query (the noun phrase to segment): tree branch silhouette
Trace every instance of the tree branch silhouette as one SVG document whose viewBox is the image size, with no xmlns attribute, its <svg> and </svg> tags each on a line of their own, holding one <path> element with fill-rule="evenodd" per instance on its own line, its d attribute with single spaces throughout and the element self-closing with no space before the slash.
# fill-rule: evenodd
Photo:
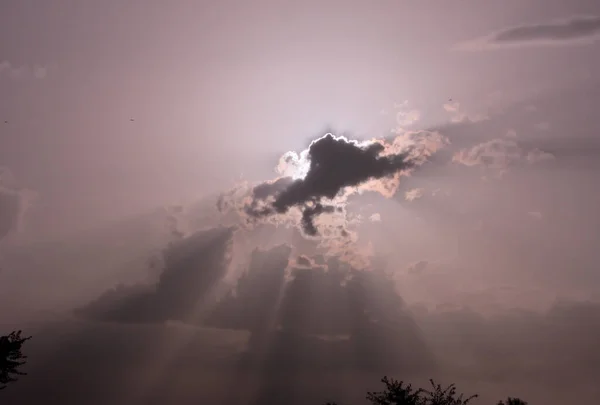
<svg viewBox="0 0 600 405">
<path fill-rule="evenodd" d="M 429 379 L 432 389 L 428 390 L 420 388 L 414 389 L 412 385 L 384 376 L 381 381 L 385 386 L 384 391 L 374 392 L 367 392 L 366 398 L 372 405 L 466 405 L 471 403 L 474 399 L 479 398 L 477 394 L 466 396 L 462 393 L 458 393 L 454 383 L 444 388 L 442 385 L 435 383 L 433 379 Z M 497 405 L 527 405 L 527 402 L 517 398 L 508 397 L 507 402 L 499 401 Z M 324 405 L 339 405 L 334 402 L 328 402 Z"/>
<path fill-rule="evenodd" d="M 21 351 L 23 344 L 32 337 L 22 337 L 22 331 L 18 331 L 14 331 L 7 335 L 0 337 L 0 390 L 5 389 L 8 384 L 18 380 L 17 376 L 27 375 L 25 373 L 20 371 L 19 368 L 25 364 L 27 356 L 24 356 Z"/>
<path fill-rule="evenodd" d="M 500 400 L 497 405 L 528 405 L 528 403 L 518 398 L 516 398 L 508 397 L 506 401 L 507 402 Z"/>
</svg>

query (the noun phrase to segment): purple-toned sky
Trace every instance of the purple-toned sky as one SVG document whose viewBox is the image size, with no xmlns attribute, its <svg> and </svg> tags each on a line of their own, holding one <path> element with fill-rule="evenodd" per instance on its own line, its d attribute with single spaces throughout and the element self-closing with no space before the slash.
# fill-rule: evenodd
<svg viewBox="0 0 600 405">
<path fill-rule="evenodd" d="M 242 173 L 249 178 L 262 178 L 280 152 L 299 149 L 327 124 L 369 135 L 387 130 L 389 125 L 378 113 L 406 100 L 423 112 L 420 127 L 443 120 L 441 106 L 450 96 L 470 111 L 487 110 L 492 102 L 503 106 L 547 91 L 593 82 L 600 63 L 593 46 L 532 47 L 507 51 L 453 52 L 452 46 L 515 26 L 541 23 L 573 15 L 594 14 L 594 1 L 469 2 L 459 5 L 448 1 L 434 6 L 418 2 L 300 2 L 293 5 L 276 2 L 176 2 L 148 1 L 142 3 L 117 1 L 77 2 L 50 1 L 3 1 L 0 17 L 1 84 L 0 115 L 10 123 L 1 127 L 0 160 L 23 185 L 40 193 L 36 227 L 45 234 L 85 226 L 112 216 L 128 214 L 178 198 L 220 189 Z"/>
<path fill-rule="evenodd" d="M 600 3 L 592 0 L 420 1 L 143 1 L 6 0 L 0 3 L 0 325 L 20 325 L 25 317 L 44 309 L 63 314 L 94 299 L 117 283 L 147 283 L 148 260 L 174 236 L 187 240 L 202 225 L 224 223 L 213 201 L 220 192 L 226 194 L 235 221 L 252 221 L 251 237 L 235 233 L 236 267 L 248 266 L 249 251 L 258 246 L 267 249 L 283 241 L 291 246 L 290 263 L 320 269 L 324 264 L 312 257 L 318 249 L 366 267 L 383 266 L 397 282 L 397 289 L 428 337 L 446 335 L 450 319 L 472 325 L 474 334 L 452 343 L 455 350 L 480 347 L 478 354 L 437 359 L 455 365 L 438 374 L 499 398 L 509 389 L 551 405 L 563 394 L 543 389 L 559 377 L 550 370 L 572 368 L 585 395 L 600 395 L 588 381 L 600 376 L 600 360 L 583 342 L 576 351 L 573 336 L 600 337 L 600 231 L 600 117 Z M 381 167 L 367 151 L 359 152 L 337 138 L 312 143 L 327 131 L 381 145 L 389 161 Z M 531 354 L 521 341 L 539 335 L 552 334 L 553 350 L 567 350 L 566 360 Z M 467 309 L 478 315 L 500 316 L 479 329 L 466 314 L 444 317 L 445 312 Z M 507 364 L 495 367 L 499 358 L 516 356 L 510 367 L 525 371 L 502 380 Z M 504 329 L 510 330 L 503 345 L 481 334 Z M 571 304 L 570 320 L 563 325 L 556 301 Z M 142 354 L 127 373 L 146 368 Z M 400 162 L 406 147 L 416 147 L 416 153 Z M 370 381 L 348 372 L 367 389 Z M 490 373 L 489 381 L 475 378 L 483 370 Z M 270 225 L 288 226 L 274 235 Z M 160 292 L 164 277 L 152 279 Z M 310 172 L 306 156 L 313 156 L 314 170 Z M 118 332 L 111 330 L 109 339 L 119 341 Z M 42 357 L 50 343 L 35 350 Z M 66 405 L 76 397 L 59 396 Z M 530 332 L 536 321 L 547 325 Z M 443 342 L 429 342 L 443 352 Z M 182 392 L 196 392 L 182 382 Z M 22 312 L 2 309 L 20 305 Z M 535 374 L 531 385 L 520 383 Z M 333 189 L 335 201 L 325 200 Z"/>
</svg>

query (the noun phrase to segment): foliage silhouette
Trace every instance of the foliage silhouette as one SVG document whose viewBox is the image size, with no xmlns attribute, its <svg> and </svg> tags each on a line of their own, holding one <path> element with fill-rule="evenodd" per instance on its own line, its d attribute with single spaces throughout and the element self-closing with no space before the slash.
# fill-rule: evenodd
<svg viewBox="0 0 600 405">
<path fill-rule="evenodd" d="M 475 394 L 465 398 L 463 393 L 456 395 L 456 387 L 454 383 L 444 388 L 439 384 L 437 384 L 430 378 L 430 383 L 433 389 L 432 391 L 425 391 L 429 397 L 427 397 L 424 403 L 434 405 L 466 405 L 479 396 Z"/>
<path fill-rule="evenodd" d="M 21 351 L 22 345 L 32 337 L 22 337 L 21 334 L 23 332 L 19 331 L 13 331 L 8 335 L 0 337 L 0 390 L 6 388 L 7 384 L 17 381 L 17 375 L 25 375 L 27 374 L 18 370 L 21 366 L 25 364 L 27 356 L 24 356 Z"/>
<path fill-rule="evenodd" d="M 405 385 L 403 381 L 399 381 L 385 376 L 381 381 L 385 386 L 384 391 L 374 392 L 368 392 L 366 396 L 367 400 L 374 405 L 466 405 L 479 396 L 477 394 L 466 397 L 463 393 L 457 394 L 457 390 L 454 383 L 444 388 L 430 379 L 432 389 L 428 390 L 420 388 L 414 389 L 411 384 Z M 517 398 L 508 397 L 507 402 L 501 401 L 496 405 L 527 405 L 527 402 Z M 328 402 L 324 405 L 339 405 L 334 402 Z"/>
<path fill-rule="evenodd" d="M 499 401 L 497 405 L 528 405 L 528 403 L 518 398 L 516 398 L 508 397 L 505 403 L 503 400 Z"/>
<path fill-rule="evenodd" d="M 386 388 L 384 391 L 378 392 L 368 392 L 366 398 L 372 403 L 378 405 L 390 405 L 394 404 L 409 405 L 417 405 L 422 403 L 422 394 L 426 392 L 422 389 L 413 390 L 411 383 L 405 386 L 403 381 L 398 381 L 392 378 L 392 380 L 386 376 L 380 381 L 385 384 Z"/>
</svg>

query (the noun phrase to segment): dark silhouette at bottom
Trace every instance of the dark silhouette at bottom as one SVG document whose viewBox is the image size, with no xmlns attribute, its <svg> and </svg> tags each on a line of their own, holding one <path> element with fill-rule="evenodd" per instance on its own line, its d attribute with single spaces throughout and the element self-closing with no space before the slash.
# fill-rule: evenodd
<svg viewBox="0 0 600 405">
<path fill-rule="evenodd" d="M 434 380 L 430 380 L 431 390 L 420 388 L 414 389 L 412 385 L 384 376 L 382 380 L 386 388 L 382 391 L 376 392 L 367 392 L 366 399 L 374 405 L 465 405 L 469 404 L 479 396 L 477 394 L 466 396 L 462 393 L 458 393 L 454 383 L 444 388 L 440 384 L 436 384 Z M 527 405 L 527 402 L 517 398 L 508 397 L 506 401 L 499 401 L 496 405 Z M 324 405 L 339 405 L 334 402 L 328 402 Z"/>
<path fill-rule="evenodd" d="M 25 360 L 27 356 L 24 356 L 21 351 L 22 345 L 32 337 L 21 337 L 21 331 L 15 331 L 5 336 L 0 336 L 0 390 L 4 389 L 10 383 L 18 380 L 17 376 L 27 375 L 26 373 L 19 371 L 19 368 L 26 363 Z"/>
</svg>

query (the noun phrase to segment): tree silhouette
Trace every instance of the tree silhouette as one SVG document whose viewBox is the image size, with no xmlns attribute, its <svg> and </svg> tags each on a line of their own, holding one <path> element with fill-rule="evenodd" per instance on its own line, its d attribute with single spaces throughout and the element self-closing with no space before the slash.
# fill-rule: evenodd
<svg viewBox="0 0 600 405">
<path fill-rule="evenodd" d="M 528 403 L 527 402 L 517 398 L 514 398 L 508 397 L 506 401 L 507 402 L 500 400 L 497 405 L 528 405 Z"/>
<path fill-rule="evenodd" d="M 432 389 L 428 390 L 420 388 L 416 389 L 410 384 L 405 385 L 405 383 L 386 376 L 381 381 L 385 386 L 385 390 L 378 392 L 367 392 L 366 399 L 374 405 L 466 405 L 479 396 L 477 394 L 466 397 L 463 393 L 457 394 L 457 390 L 454 383 L 444 388 L 430 379 Z M 507 402 L 501 401 L 496 405 L 527 405 L 527 402 L 517 398 L 508 397 Z M 329 402 L 324 405 L 339 405 L 334 402 Z"/>
<path fill-rule="evenodd" d="M 398 381 L 392 378 L 391 379 L 386 376 L 380 381 L 385 384 L 386 388 L 384 391 L 378 392 L 368 392 L 366 398 L 372 403 L 378 405 L 418 405 L 422 403 L 422 394 L 426 392 L 422 389 L 413 390 L 411 383 L 405 386 L 403 381 Z"/>
<path fill-rule="evenodd" d="M 479 396 L 475 394 L 465 398 L 463 393 L 456 395 L 456 387 L 454 383 L 444 388 L 439 384 L 437 384 L 430 378 L 430 383 L 433 389 L 432 391 L 424 390 L 428 396 L 425 399 L 424 403 L 429 405 L 466 405 Z"/>
<path fill-rule="evenodd" d="M 26 375 L 26 373 L 19 371 L 18 368 L 25 364 L 27 356 L 24 356 L 21 351 L 22 345 L 32 337 L 22 337 L 21 334 L 23 332 L 19 331 L 14 331 L 8 335 L 0 337 L 0 390 L 6 388 L 7 384 L 12 382 L 17 381 L 16 375 Z"/>
</svg>

